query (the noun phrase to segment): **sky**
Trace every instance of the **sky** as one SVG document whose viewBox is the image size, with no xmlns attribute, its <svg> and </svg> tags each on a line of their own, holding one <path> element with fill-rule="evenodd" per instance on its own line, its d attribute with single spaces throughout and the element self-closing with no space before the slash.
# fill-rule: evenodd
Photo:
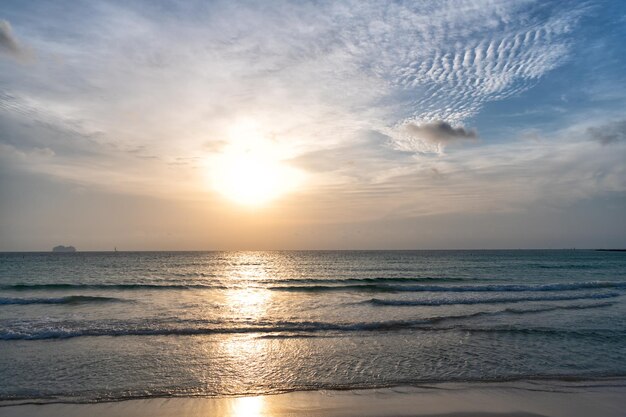
<svg viewBox="0 0 626 417">
<path fill-rule="evenodd" d="M 188 250 L 575 248 L 626 248 L 626 16 L 626 1 L 445 0 L 441 1 L 23 1 L 3 0 L 0 4 L 0 251 L 46 251 L 59 244 L 74 245 L 80 250 Z"/>
</svg>

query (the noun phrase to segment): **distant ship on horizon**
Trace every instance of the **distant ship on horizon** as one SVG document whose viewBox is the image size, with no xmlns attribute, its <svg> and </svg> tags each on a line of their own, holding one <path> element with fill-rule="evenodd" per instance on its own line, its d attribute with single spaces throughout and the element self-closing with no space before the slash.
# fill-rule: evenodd
<svg viewBox="0 0 626 417">
<path fill-rule="evenodd" d="M 76 252 L 76 248 L 73 246 L 69 246 L 57 245 L 59 246 L 55 246 L 52 250 L 52 252 L 70 253 Z"/>
</svg>

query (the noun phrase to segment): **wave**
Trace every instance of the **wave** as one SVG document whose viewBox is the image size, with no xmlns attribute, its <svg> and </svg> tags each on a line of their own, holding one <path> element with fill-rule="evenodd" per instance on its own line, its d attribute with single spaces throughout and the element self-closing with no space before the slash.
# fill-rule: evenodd
<svg viewBox="0 0 626 417">
<path fill-rule="evenodd" d="M 247 288 L 269 289 L 275 291 L 302 292 L 324 292 L 343 291 L 366 292 L 532 292 L 555 291 L 572 291 L 590 289 L 626 289 L 626 282 L 596 281 L 572 283 L 532 284 L 483 284 L 461 285 L 403 285 L 409 283 L 464 280 L 459 278 L 386 278 L 323 279 L 300 279 L 300 282 L 313 284 L 327 282 L 333 285 L 283 285 L 284 282 L 291 283 L 298 281 L 298 279 L 281 280 L 245 281 Z M 183 290 L 206 289 L 230 289 L 242 287 L 242 282 L 234 282 L 228 286 L 221 281 L 213 283 L 164 283 L 160 284 L 148 283 L 93 284 L 87 283 L 74 284 L 68 283 L 28 284 L 24 283 L 16 284 L 0 285 L 0 290 L 9 291 L 71 290 Z"/>
<path fill-rule="evenodd" d="M 423 319 L 374 322 L 340 323 L 308 321 L 289 321 L 241 323 L 217 323 L 212 326 L 188 326 L 189 322 L 200 323 L 202 321 L 178 321 L 179 326 L 172 326 L 166 323 L 141 326 L 133 322 L 128 322 L 125 326 L 121 326 L 117 323 L 113 325 L 102 323 L 86 328 L 77 328 L 73 329 L 65 323 L 58 328 L 4 330 L 0 332 L 0 340 L 29 340 L 62 339 L 81 337 L 116 336 L 165 336 L 176 335 L 181 336 L 223 334 L 254 333 L 260 334 L 264 337 L 291 336 L 308 336 L 332 332 L 339 333 L 412 330 L 431 331 L 448 331 L 452 330 L 473 331 L 472 328 L 455 326 L 449 327 L 440 327 L 441 323 L 463 320 L 483 316 L 493 316 L 511 314 L 535 314 L 549 311 L 560 310 L 599 308 L 610 307 L 615 303 L 605 302 L 595 304 L 562 306 L 528 309 L 508 309 L 492 312 L 484 312 L 447 316 L 428 317 Z M 476 331 L 485 332 L 492 328 L 479 327 Z M 555 329 L 555 333 L 562 330 Z"/>
<path fill-rule="evenodd" d="M 4 298 L 0 297 L 0 305 L 18 305 L 41 304 L 76 304 L 91 303 L 114 302 L 122 302 L 127 300 L 112 297 L 90 296 L 85 296 L 74 295 L 70 296 L 53 298 Z"/>
<path fill-rule="evenodd" d="M 50 284 L 20 284 L 4 285 L 0 286 L 0 290 L 11 291 L 28 291 L 51 290 L 143 290 L 147 289 L 162 290 L 169 290 L 202 289 L 226 289 L 231 287 L 217 284 L 214 285 L 210 284 L 145 284 L 141 283 L 131 284 L 80 284 L 58 283 L 52 283 Z"/>
<path fill-rule="evenodd" d="M 572 295 L 557 295 L 545 296 L 523 297 L 494 297 L 475 299 L 454 299 L 432 300 L 394 300 L 373 298 L 364 302 L 380 306 L 430 306 L 453 305 L 495 304 L 504 303 L 535 302 L 533 301 L 569 301 L 578 300 L 601 299 L 614 298 L 620 296 L 620 293 L 612 292 L 614 293 L 596 294 Z"/>
<path fill-rule="evenodd" d="M 92 283 L 56 283 L 34 284 L 23 283 L 0 285 L 0 290 L 11 291 L 65 290 L 81 290 L 85 289 L 102 290 L 112 289 L 117 290 L 134 290 L 153 289 L 157 290 L 214 289 L 226 289 L 233 288 L 233 285 L 225 285 L 225 280 L 216 279 L 216 282 L 194 283 L 111 283 L 100 284 Z M 295 278 L 264 280 L 253 280 L 244 282 L 251 285 L 262 285 L 271 289 L 287 288 L 279 284 L 319 284 L 323 283 L 336 285 L 347 284 L 398 283 L 451 282 L 465 281 L 468 279 L 460 278 L 432 277 L 374 277 L 370 278 L 349 278 L 343 279 L 321 278 Z M 177 276 L 183 276 L 206 277 L 208 274 L 173 274 Z M 238 286 L 241 282 L 232 282 Z M 298 288 L 305 286 L 294 286 Z"/>
<path fill-rule="evenodd" d="M 311 333 L 329 331 L 348 332 L 361 331 L 392 330 L 412 327 L 429 323 L 429 319 L 410 321 L 394 321 L 346 324 L 323 322 L 278 322 L 266 325 L 261 324 L 244 326 L 210 327 L 140 327 L 132 326 L 121 328 L 111 328 L 107 327 L 99 328 L 68 329 L 65 327 L 61 328 L 26 331 L 6 331 L 0 332 L 0 340 L 29 340 L 52 339 L 62 339 L 89 336 L 162 336 L 177 335 L 181 336 L 219 334 L 258 333 L 278 334 L 283 333 Z"/>
<path fill-rule="evenodd" d="M 582 310 L 599 308 L 603 308 L 612 306 L 616 304 L 615 302 L 602 302 L 600 303 L 587 304 L 577 305 L 578 304 L 570 305 L 562 305 L 545 307 L 530 309 L 507 308 L 502 311 L 511 314 L 518 314 L 537 313 L 554 311 L 559 310 Z"/>
<path fill-rule="evenodd" d="M 591 282 L 542 284 L 489 284 L 467 285 L 452 285 L 448 286 L 434 285 L 419 285 L 415 286 L 405 285 L 388 285 L 384 284 L 360 285 L 332 285 L 296 286 L 278 286 L 270 287 L 269 289 L 281 291 L 308 292 L 347 291 L 374 292 L 533 292 L 556 291 L 572 291 L 588 289 L 619 289 L 626 288 L 626 282 L 596 281 Z"/>
<path fill-rule="evenodd" d="M 252 396 L 278 394 L 284 394 L 292 392 L 326 391 L 349 392 L 362 395 L 362 390 L 384 390 L 391 394 L 421 392 L 424 388 L 441 390 L 441 392 L 458 390 L 458 387 L 450 387 L 450 382 L 466 388 L 477 387 L 473 384 L 498 384 L 498 389 L 520 389 L 524 392 L 535 391 L 547 393 L 587 393 L 591 389 L 617 389 L 626 387 L 626 372 L 618 370 L 588 371 L 568 372 L 548 372 L 506 373 L 499 375 L 442 375 L 420 378 L 389 381 L 371 380 L 365 383 L 353 381 L 340 383 L 322 380 L 311 384 L 297 384 L 293 386 L 266 386 L 262 389 L 248 388 L 235 392 L 225 393 L 202 389 L 190 389 L 185 386 L 142 389 L 122 389 L 81 395 L 75 391 L 59 392 L 54 394 L 33 390 L 27 393 L 13 394 L 0 394 L 0 408 L 30 405 L 36 406 L 54 404 L 92 404 L 113 403 L 131 400 L 146 400 L 153 399 L 170 400 L 174 398 L 219 398 L 239 396 Z M 511 416 L 530 415 L 517 413 Z M 485 414 L 495 416 L 501 414 Z"/>
<path fill-rule="evenodd" d="M 583 264 L 573 263 L 571 264 L 544 264 L 528 265 L 531 267 L 537 267 L 543 269 L 564 269 L 568 270 L 577 269 L 600 269 L 604 265 L 592 264 Z"/>
<path fill-rule="evenodd" d="M 270 285 L 290 283 L 313 284 L 357 284 L 361 283 L 365 284 L 374 283 L 417 283 L 440 282 L 453 282 L 472 281 L 472 278 L 442 277 L 369 277 L 367 278 L 292 278 L 269 280 L 251 281 Z"/>
<path fill-rule="evenodd" d="M 600 302 L 602 303 L 586 304 L 561 305 L 535 308 L 508 308 L 496 311 L 483 311 L 472 313 L 456 315 L 433 317 L 428 319 L 432 324 L 436 323 L 440 323 L 448 321 L 455 321 L 469 319 L 479 317 L 491 316 L 510 315 L 537 314 L 547 312 L 562 310 L 583 310 L 609 307 L 614 305 L 614 302 Z M 442 328 L 446 330 L 450 330 L 454 328 Z"/>
<path fill-rule="evenodd" d="M 617 339 L 626 341 L 626 331 L 622 330 L 594 329 L 559 329 L 544 327 L 538 327 L 532 328 L 504 326 L 498 327 L 481 327 L 459 326 L 461 327 L 450 328 L 442 327 L 435 330 L 448 331 L 452 330 L 470 333 L 512 334 L 554 336 L 580 338 L 590 338 L 596 341 L 600 339 L 605 340 L 613 340 Z"/>
</svg>

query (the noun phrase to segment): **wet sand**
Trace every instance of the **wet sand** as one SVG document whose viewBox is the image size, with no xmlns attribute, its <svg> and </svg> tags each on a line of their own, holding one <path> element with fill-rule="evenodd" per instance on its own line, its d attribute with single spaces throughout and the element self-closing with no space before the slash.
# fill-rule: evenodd
<svg viewBox="0 0 626 417">
<path fill-rule="evenodd" d="M 31 417 L 55 416 L 74 417 L 82 416 L 97 417 L 139 416 L 170 417 L 180 416 L 253 417 L 358 417 L 390 416 L 455 417 L 535 417 L 541 416 L 560 417 L 622 417 L 626 415 L 626 380 L 622 379 L 570 382 L 558 381 L 461 384 L 457 383 L 435 384 L 426 386 L 342 391 L 320 391 L 296 392 L 274 395 L 250 397 L 201 398 L 159 398 L 85 404 L 72 404 L 68 403 L 11 405 L 0 407 L 0 416 Z"/>
</svg>

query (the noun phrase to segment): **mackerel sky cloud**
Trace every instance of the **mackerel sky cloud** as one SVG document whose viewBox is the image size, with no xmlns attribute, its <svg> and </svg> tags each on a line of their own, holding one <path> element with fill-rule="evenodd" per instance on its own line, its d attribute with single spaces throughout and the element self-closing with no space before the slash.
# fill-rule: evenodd
<svg viewBox="0 0 626 417">
<path fill-rule="evenodd" d="M 536 246 L 550 229 L 555 238 L 547 245 L 626 245 L 626 142 L 623 138 L 626 102 L 626 57 L 620 42 L 626 37 L 626 8 L 620 1 L 495 1 L 479 0 L 429 1 L 251 2 L 24 2 L 8 0 L 0 5 L 0 230 L 5 238 L 1 250 L 43 248 L 99 215 L 110 219 L 92 228 L 108 229 L 113 236 L 81 242 L 84 247 L 101 248 L 114 238 L 119 246 L 142 248 L 149 240 L 164 249 L 210 249 L 224 242 L 226 248 L 409 247 Z M 274 148 L 272 155 L 301 175 L 303 183 L 262 210 L 265 216 L 228 205 L 215 194 L 207 177 L 215 160 L 232 146 L 232 131 L 243 131 Z M 114 202 L 111 216 L 94 207 L 99 198 Z M 243 223 L 257 232 L 249 240 L 240 241 L 238 229 Z M 165 224 L 156 220 L 157 213 L 169 212 L 172 220 Z M 489 229 L 484 241 L 472 242 L 472 234 Z M 278 236 L 272 244 L 262 238 L 269 228 Z M 130 224 L 138 216 L 145 220 L 140 226 Z M 144 213 L 147 207 L 156 208 L 154 215 Z M 586 224 L 574 231 L 569 224 Z"/>
</svg>

